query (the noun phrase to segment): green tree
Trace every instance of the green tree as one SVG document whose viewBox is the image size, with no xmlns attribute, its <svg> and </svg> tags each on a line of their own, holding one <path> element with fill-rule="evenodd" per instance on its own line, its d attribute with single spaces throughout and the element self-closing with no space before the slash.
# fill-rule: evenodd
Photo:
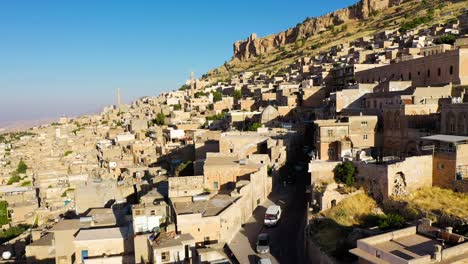
<svg viewBox="0 0 468 264">
<path fill-rule="evenodd" d="M 25 162 L 21 159 L 18 164 L 17 168 L 16 172 L 17 170 L 17 173 L 21 174 L 22 173 L 26 173 L 26 171 L 28 168 L 28 167 Z"/>
<path fill-rule="evenodd" d="M 242 99 L 242 92 L 239 90 L 234 90 L 232 96 L 235 100 L 239 100 Z"/>
<path fill-rule="evenodd" d="M 165 115 L 161 112 L 159 113 L 158 113 L 155 120 L 153 121 L 158 125 L 164 125 L 165 123 Z"/>
<path fill-rule="evenodd" d="M 8 210 L 8 202 L 6 201 L 0 201 L 0 225 L 4 225 L 9 223 Z"/>
<path fill-rule="evenodd" d="M 213 101 L 216 102 L 221 101 L 222 99 L 222 93 L 219 91 L 214 91 L 213 93 L 212 91 L 213 97 Z"/>
<path fill-rule="evenodd" d="M 456 36 L 451 34 L 446 34 L 436 39 L 435 42 L 437 44 L 448 44 L 452 45 L 454 44 L 456 40 Z"/>
<path fill-rule="evenodd" d="M 355 182 L 355 178 L 358 172 L 356 166 L 351 162 L 347 161 L 345 162 L 337 165 L 334 170 L 334 175 L 335 181 L 342 183 L 343 183 L 348 186 L 354 186 Z"/>
<path fill-rule="evenodd" d="M 179 88 L 179 91 L 184 91 L 190 88 L 188 85 L 185 84 L 183 85 Z"/>
<path fill-rule="evenodd" d="M 179 104 L 175 105 L 173 107 L 174 110 L 181 110 L 181 105 Z"/>
<path fill-rule="evenodd" d="M 247 130 L 250 131 L 257 131 L 259 127 L 260 128 L 263 125 L 259 124 L 261 123 L 255 122 L 253 123 L 252 123 L 248 126 Z"/>
</svg>

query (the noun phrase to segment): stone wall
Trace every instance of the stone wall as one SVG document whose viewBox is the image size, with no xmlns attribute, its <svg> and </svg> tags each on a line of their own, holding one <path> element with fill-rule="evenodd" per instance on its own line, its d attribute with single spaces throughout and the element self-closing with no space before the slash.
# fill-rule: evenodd
<svg viewBox="0 0 468 264">
<path fill-rule="evenodd" d="M 169 191 L 169 197 L 194 196 L 202 193 L 204 186 L 204 176 L 186 176 L 182 177 L 168 177 Z"/>
<path fill-rule="evenodd" d="M 365 188 L 371 196 L 378 200 L 385 200 L 392 196 L 403 196 L 422 187 L 428 187 L 432 186 L 433 164 L 432 159 L 432 155 L 427 155 L 425 156 L 416 156 L 407 158 L 403 161 L 388 165 L 367 164 L 363 162 L 356 162 L 355 164 L 358 170 L 357 182 Z"/>
</svg>

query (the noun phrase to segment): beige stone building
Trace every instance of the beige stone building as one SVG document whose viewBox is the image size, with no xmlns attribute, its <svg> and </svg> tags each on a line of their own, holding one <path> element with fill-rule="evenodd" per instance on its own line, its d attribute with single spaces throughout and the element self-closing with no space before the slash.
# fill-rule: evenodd
<svg viewBox="0 0 468 264">
<path fill-rule="evenodd" d="M 416 226 L 413 226 L 358 240 L 356 248 L 349 251 L 359 258 L 359 263 L 374 264 L 381 264 L 385 263 L 394 264 L 427 263 L 464 263 L 468 257 L 468 244 L 463 236 L 452 233 L 452 228 L 441 229 L 433 226 L 429 220 L 424 220 Z M 440 245 L 442 240 L 444 246 Z"/>
<path fill-rule="evenodd" d="M 357 157 L 370 156 L 372 148 L 377 147 L 377 139 L 376 135 L 377 121 L 377 116 L 351 116 L 337 120 L 332 119 L 328 120 L 316 120 L 314 123 L 316 128 L 315 139 L 316 158 L 320 160 L 329 160 L 333 161 L 340 160 L 346 157 L 352 158 Z"/>
<path fill-rule="evenodd" d="M 390 81 L 395 80 L 412 81 L 414 86 L 432 86 L 451 83 L 461 85 L 468 85 L 468 50 L 467 46 L 462 46 L 457 49 L 424 57 L 383 66 L 374 69 L 364 70 L 356 73 L 356 78 L 359 83 L 369 83 Z"/>
<path fill-rule="evenodd" d="M 131 228 L 127 227 L 112 227 L 108 228 L 88 229 L 81 229 L 75 236 L 73 241 L 74 255 L 74 263 L 86 263 L 95 264 L 104 262 L 107 263 L 118 263 L 129 264 L 134 263 L 133 248 L 133 233 Z"/>
</svg>

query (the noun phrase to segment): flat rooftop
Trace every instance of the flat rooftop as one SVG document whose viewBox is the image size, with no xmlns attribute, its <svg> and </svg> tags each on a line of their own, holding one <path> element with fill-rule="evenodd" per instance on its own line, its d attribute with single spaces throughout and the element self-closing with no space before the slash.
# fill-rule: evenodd
<svg viewBox="0 0 468 264">
<path fill-rule="evenodd" d="M 86 228 L 90 227 L 90 223 L 88 222 L 80 222 L 80 220 L 78 219 L 63 219 L 54 225 L 50 230 L 52 232 L 57 231 L 76 230 L 82 228 Z"/>
<path fill-rule="evenodd" d="M 31 246 L 52 246 L 52 241 L 54 237 L 54 234 L 52 233 L 47 233 L 39 239 L 34 241 L 34 242 L 29 245 Z"/>
<path fill-rule="evenodd" d="M 246 159 L 245 160 L 245 164 L 243 165 L 240 164 L 239 158 L 232 156 L 208 156 L 205 161 L 205 166 L 240 166 L 252 168 L 259 168 L 262 166 L 260 165 Z"/>
<path fill-rule="evenodd" d="M 157 237 L 152 243 L 153 248 L 165 248 L 172 247 L 183 246 L 185 242 L 189 244 L 195 244 L 195 240 L 193 236 L 187 233 L 188 234 L 181 234 L 177 235 L 176 233 L 172 231 L 173 232 L 168 232 L 160 233 Z"/>
<path fill-rule="evenodd" d="M 75 241 L 89 241 L 95 240 L 118 239 L 125 239 L 130 235 L 132 235 L 130 230 L 129 227 L 114 227 L 110 228 L 87 229 L 81 229 L 75 237 Z"/>
<path fill-rule="evenodd" d="M 110 208 L 93 208 L 85 215 L 87 216 L 91 216 L 95 225 L 100 226 L 109 226 L 116 225 L 116 219 L 114 211 Z"/>
<path fill-rule="evenodd" d="M 425 255 L 430 255 L 433 253 L 435 245 L 439 244 L 437 240 L 433 239 L 417 234 L 410 235 L 391 240 L 376 244 L 373 246 L 383 251 L 390 253 L 406 260 L 410 260 L 412 259 L 421 257 Z"/>
<path fill-rule="evenodd" d="M 422 137 L 422 139 L 436 141 L 451 143 L 465 142 L 468 141 L 468 137 L 463 136 L 447 135 L 431 135 L 433 136 Z"/>
<path fill-rule="evenodd" d="M 180 215 L 183 214 L 190 214 L 201 213 L 205 217 L 213 216 L 217 215 L 234 202 L 237 198 L 227 195 L 217 194 L 210 199 L 206 201 L 202 201 L 194 202 L 191 201 L 187 202 L 175 202 L 174 205 L 176 213 Z"/>
</svg>

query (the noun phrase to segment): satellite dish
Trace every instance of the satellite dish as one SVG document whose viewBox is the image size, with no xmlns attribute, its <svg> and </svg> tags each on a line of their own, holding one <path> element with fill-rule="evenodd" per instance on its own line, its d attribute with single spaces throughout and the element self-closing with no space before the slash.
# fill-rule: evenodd
<svg viewBox="0 0 468 264">
<path fill-rule="evenodd" d="M 12 255 L 10 251 L 6 251 L 2 253 L 2 258 L 6 260 L 10 259 Z"/>
</svg>

